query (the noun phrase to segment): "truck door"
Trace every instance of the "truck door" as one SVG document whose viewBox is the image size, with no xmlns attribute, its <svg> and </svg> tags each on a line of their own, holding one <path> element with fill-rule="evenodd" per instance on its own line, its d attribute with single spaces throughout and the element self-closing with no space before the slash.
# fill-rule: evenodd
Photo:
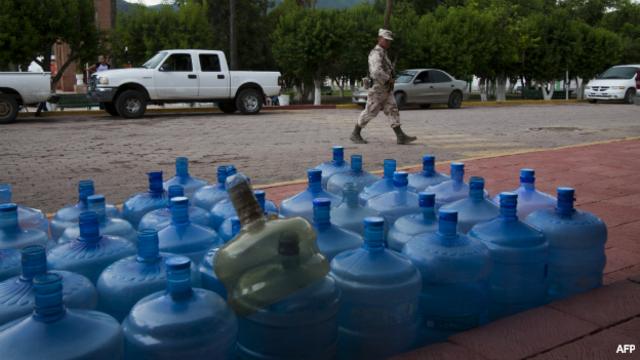
<svg viewBox="0 0 640 360">
<path fill-rule="evenodd" d="M 230 89 L 229 87 L 230 81 L 226 72 L 222 70 L 219 56 L 217 54 L 205 53 L 199 53 L 198 58 L 200 67 L 199 88 L 198 98 L 203 99 L 224 99 L 229 97 Z"/>
<path fill-rule="evenodd" d="M 154 79 L 156 90 L 160 99 L 196 99 L 198 95 L 199 81 L 198 76 L 194 69 L 191 55 L 187 53 L 175 53 L 168 56 L 156 72 Z"/>
</svg>

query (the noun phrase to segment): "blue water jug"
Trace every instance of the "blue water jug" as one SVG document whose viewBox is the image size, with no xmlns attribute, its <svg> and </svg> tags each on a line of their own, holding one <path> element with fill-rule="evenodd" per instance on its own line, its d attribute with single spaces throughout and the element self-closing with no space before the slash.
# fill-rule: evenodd
<svg viewBox="0 0 640 360">
<path fill-rule="evenodd" d="M 340 304 L 340 292 L 333 278 L 327 276 L 322 279 L 297 291 L 281 300 L 264 308 L 259 309 L 249 316 L 239 316 L 238 351 L 238 357 L 243 360 L 290 359 L 315 359 L 319 360 L 332 359 L 336 356 L 338 335 L 337 316 Z"/>
<path fill-rule="evenodd" d="M 79 219 L 80 229 L 80 236 L 76 239 L 56 246 L 48 253 L 48 263 L 51 268 L 57 270 L 65 270 L 77 273 L 87 277 L 95 285 L 101 272 L 108 266 L 119 259 L 135 254 L 135 246 L 129 241 L 119 237 L 100 234 L 97 213 L 90 211 L 86 211 L 81 214 Z"/>
<path fill-rule="evenodd" d="M 192 288 L 190 271 L 191 263 L 187 257 L 175 256 L 166 260 L 167 278 L 165 291 L 159 291 L 147 296 L 138 302 L 124 321 L 122 327 L 125 337 L 125 357 L 129 359 L 232 359 L 238 330 L 238 325 L 235 315 L 220 296 L 208 290 L 197 288 Z"/>
<path fill-rule="evenodd" d="M 428 186 L 427 191 L 435 193 L 436 197 L 436 208 L 467 197 L 469 192 L 469 188 L 468 184 L 464 182 L 464 163 L 453 162 L 450 166 L 451 175 L 451 179 L 429 187 Z M 488 194 L 485 190 L 485 195 L 488 196 Z"/>
<path fill-rule="evenodd" d="M 188 158 L 184 157 L 177 157 L 175 163 L 176 175 L 163 183 L 163 187 L 166 192 L 171 185 L 181 185 L 184 189 L 184 193 L 189 197 L 193 196 L 194 192 L 208 184 L 206 180 L 190 176 L 188 168 Z"/>
<path fill-rule="evenodd" d="M 106 211 L 106 203 L 104 195 L 92 195 L 87 198 L 88 210 L 96 213 L 99 221 L 100 233 L 104 235 L 117 236 L 128 240 L 135 244 L 137 240 L 137 233 L 131 224 L 126 220 L 119 218 L 112 218 L 107 216 Z M 76 239 L 80 236 L 80 233 L 79 224 L 66 228 L 62 235 L 58 240 L 58 244 L 63 243 Z"/>
<path fill-rule="evenodd" d="M 546 209 L 535 211 L 526 218 L 527 223 L 544 233 L 549 244 L 548 293 L 549 300 L 555 300 L 564 298 L 602 286 L 603 271 L 606 264 L 605 245 L 607 238 L 607 227 L 603 221 L 589 212 L 574 209 L 574 188 L 558 187 L 557 192 L 557 207 L 552 210 Z"/>
<path fill-rule="evenodd" d="M 93 180 L 81 180 L 78 184 L 78 190 L 79 198 L 78 203 L 63 208 L 57 211 L 51 221 L 50 226 L 52 239 L 56 241 L 63 233 L 66 228 L 72 226 L 77 225 L 80 214 L 88 209 L 87 197 L 95 194 L 94 184 Z M 121 217 L 119 210 L 114 206 L 110 204 L 106 204 L 106 213 L 108 217 L 113 218 Z"/>
<path fill-rule="evenodd" d="M 236 211 L 230 199 L 226 199 L 217 203 L 211 210 L 210 214 L 212 227 L 217 231 L 221 227 L 225 220 L 237 215 Z M 262 190 L 254 190 L 254 196 L 264 211 L 265 215 L 274 216 L 278 216 L 278 209 L 274 202 L 266 199 L 266 193 Z"/>
<path fill-rule="evenodd" d="M 321 184 L 322 174 L 320 169 L 307 169 L 308 182 L 308 186 L 306 190 L 286 199 L 281 202 L 280 210 L 280 214 L 285 217 L 291 217 L 300 216 L 311 222 L 313 221 L 313 199 L 318 198 L 330 198 L 334 207 L 340 200 L 333 195 L 324 191 Z"/>
<path fill-rule="evenodd" d="M 172 220 L 171 224 L 158 232 L 160 250 L 181 255 L 187 256 L 193 260 L 196 264 L 200 262 L 207 251 L 212 246 L 222 244 L 222 241 L 214 230 L 195 224 L 190 221 L 188 210 L 188 199 L 185 197 L 176 197 L 171 200 L 171 212 Z"/>
<path fill-rule="evenodd" d="M 422 277 L 422 291 L 420 297 L 420 306 L 421 324 L 418 345 L 422 346 L 427 344 L 445 341 L 451 335 L 487 323 L 489 318 L 489 276 L 491 268 L 491 259 L 488 248 L 481 242 L 457 231 L 457 211 L 440 209 L 439 214 L 439 224 L 437 232 L 418 235 L 410 240 L 403 248 L 403 252 L 418 269 Z"/>
<path fill-rule="evenodd" d="M 430 186 L 437 185 L 450 179 L 447 175 L 440 173 L 435 170 L 435 156 L 426 154 L 422 159 L 423 167 L 422 171 L 410 174 L 408 178 L 410 189 L 416 192 L 421 192 L 426 190 Z"/>
<path fill-rule="evenodd" d="M 361 247 L 363 243 L 362 236 L 356 233 L 341 228 L 332 224 L 330 215 L 331 205 L 330 199 L 324 198 L 319 198 L 313 200 L 314 210 L 314 225 L 317 235 L 316 243 L 321 253 L 330 261 L 338 254 L 344 251 Z"/>
<path fill-rule="evenodd" d="M 493 264 L 490 279 L 490 318 L 495 319 L 529 309 L 544 304 L 547 288 L 548 243 L 543 233 L 518 220 L 517 215 L 517 194 L 504 192 L 500 194 L 500 216 L 487 222 L 476 224 L 469 233 L 470 237 L 481 240 L 489 248 Z"/>
<path fill-rule="evenodd" d="M 342 228 L 356 233 L 362 236 L 364 233 L 364 224 L 363 220 L 367 217 L 375 216 L 378 214 L 373 210 L 360 203 L 358 193 L 358 189 L 354 183 L 346 183 L 343 192 L 343 198 L 340 205 L 332 207 L 331 212 L 331 222 L 335 225 Z"/>
<path fill-rule="evenodd" d="M 23 229 L 30 229 L 34 228 L 43 231 L 48 234 L 49 232 L 49 222 L 44 213 L 40 210 L 24 206 L 18 205 L 18 217 L 20 225 Z M 0 204 L 8 203 L 12 203 L 12 189 L 10 184 L 0 184 Z"/>
<path fill-rule="evenodd" d="M 377 217 L 365 218 L 365 234 L 363 247 L 338 254 L 331 262 L 331 273 L 342 293 L 342 302 L 338 317 L 339 329 L 339 356 L 346 359 L 374 359 L 385 358 L 408 350 L 415 342 L 419 323 L 418 308 L 418 299 L 421 289 L 421 280 L 419 271 L 401 254 L 385 249 L 384 244 L 384 219 Z"/>
<path fill-rule="evenodd" d="M 217 167 L 217 184 L 208 185 L 200 188 L 193 194 L 193 205 L 201 208 L 209 212 L 215 204 L 220 201 L 228 198 L 228 194 L 225 185 L 226 178 L 236 173 L 236 168 L 232 165 L 222 165 Z"/>
<path fill-rule="evenodd" d="M 0 281 L 3 281 L 16 275 L 20 274 L 20 250 L 12 248 L 8 248 L 6 249 L 0 249 Z"/>
<path fill-rule="evenodd" d="M 219 229 L 218 234 L 222 241 L 225 243 L 231 240 L 240 230 L 241 226 L 239 218 L 237 216 L 233 216 L 233 217 L 226 219 L 223 223 Z"/>
<path fill-rule="evenodd" d="M 168 203 L 167 207 L 151 211 L 143 216 L 138 226 L 138 230 L 151 229 L 159 231 L 171 224 L 171 211 Z M 211 226 L 211 216 L 209 211 L 190 205 L 188 209 L 190 221 L 196 224 L 207 227 Z M 185 196 L 183 188 L 181 185 L 171 185 L 168 190 L 168 195 L 169 199 L 176 197 L 181 197 Z"/>
<path fill-rule="evenodd" d="M 435 209 L 435 196 L 433 193 L 421 192 L 418 195 L 418 202 L 420 211 L 416 213 L 402 216 L 397 219 L 389 229 L 387 237 L 387 245 L 389 249 L 401 252 L 405 244 L 411 239 L 419 234 L 430 233 L 434 233 L 437 229 L 437 221 Z"/>
<path fill-rule="evenodd" d="M 166 272 L 165 261 L 174 254 L 159 252 L 158 238 L 156 230 L 146 229 L 139 232 L 137 255 L 124 258 L 113 263 L 102 272 L 97 282 L 97 288 L 100 300 L 98 310 L 111 315 L 119 321 L 123 321 L 135 304 L 141 299 L 148 295 L 166 288 Z M 192 283 L 199 284 L 197 272 L 192 271 Z"/>
<path fill-rule="evenodd" d="M 341 196 L 345 186 L 345 184 L 351 182 L 355 184 L 360 193 L 366 186 L 370 185 L 379 180 L 379 178 L 363 170 L 363 160 L 362 155 L 351 155 L 351 167 L 349 171 L 336 173 L 329 178 L 327 182 L 327 191 L 337 196 Z"/>
<path fill-rule="evenodd" d="M 123 209 L 122 214 L 124 219 L 130 222 L 133 227 L 137 229 L 140 221 L 144 215 L 154 210 L 163 208 L 168 206 L 168 194 L 164 191 L 162 183 L 162 171 L 154 171 L 148 173 L 148 189 L 146 192 L 142 192 L 135 194 L 126 200 L 123 204 Z"/>
<path fill-rule="evenodd" d="M 221 245 L 215 245 L 208 250 L 200 264 L 198 269 L 201 279 L 201 287 L 213 291 L 221 296 L 225 299 L 227 298 L 227 294 L 226 289 L 215 273 L 214 268 L 214 264 L 215 256 Z M 219 235 L 224 244 L 232 240 L 241 231 L 241 223 L 238 217 L 236 216 L 230 218 L 228 229 L 225 222 L 221 228 Z"/>
<path fill-rule="evenodd" d="M 14 203 L 6 203 L 4 204 L 0 204 L 0 249 L 12 249 L 17 250 L 32 245 L 41 245 L 45 247 L 49 245 L 49 237 L 47 233 L 37 229 L 24 229 L 20 226 L 18 218 L 18 206 Z"/>
<path fill-rule="evenodd" d="M 500 211 L 498 207 L 493 204 L 490 200 L 485 197 L 484 188 L 484 179 L 481 177 L 471 177 L 469 181 L 469 193 L 468 197 L 453 202 L 443 206 L 442 209 L 453 210 L 457 212 L 458 231 L 465 234 L 476 224 L 493 219 L 499 215 Z"/>
<path fill-rule="evenodd" d="M 532 169 L 520 169 L 520 186 L 511 192 L 518 194 L 518 206 L 517 210 L 519 219 L 523 220 L 531 213 L 537 210 L 544 209 L 554 210 L 556 203 L 556 199 L 552 196 L 546 193 L 536 190 L 535 185 L 535 171 Z M 499 195 L 493 198 L 494 203 L 499 205 Z"/>
<path fill-rule="evenodd" d="M 370 199 L 379 195 L 393 191 L 395 188 L 393 182 L 393 175 L 396 170 L 396 161 L 392 159 L 385 159 L 383 165 L 384 173 L 383 178 L 378 180 L 370 185 L 366 186 L 362 190 L 359 195 L 360 203 L 365 204 Z"/>
<path fill-rule="evenodd" d="M 332 160 L 320 164 L 315 168 L 322 171 L 322 185 L 323 189 L 326 189 L 327 183 L 329 178 L 334 174 L 340 172 L 344 172 L 349 171 L 350 168 L 349 163 L 344 160 L 344 146 L 333 146 L 332 150 L 333 156 Z"/>
<path fill-rule="evenodd" d="M 23 247 L 21 255 L 22 274 L 6 280 L 0 283 L 0 325 L 32 313 L 35 302 L 35 294 L 33 288 L 33 280 L 35 276 L 47 274 L 47 266 L 45 248 L 38 245 Z M 62 277 L 63 293 L 63 298 L 66 308 L 95 309 L 98 297 L 95 287 L 86 277 L 67 271 L 50 271 L 50 273 L 58 274 Z"/>
<path fill-rule="evenodd" d="M 72 309 L 65 307 L 63 299 L 62 275 L 49 273 L 37 276 L 32 280 L 35 292 L 35 304 L 32 315 L 10 322 L 0 327 L 0 347 L 3 359 L 20 360 L 45 359 L 49 360 L 60 359 L 78 359 L 115 360 L 123 358 L 123 336 L 119 323 L 109 315 L 90 310 Z"/>
<path fill-rule="evenodd" d="M 393 179 L 395 190 L 378 196 L 371 199 L 367 202 L 367 207 L 375 211 L 386 220 L 384 221 L 392 225 L 399 217 L 420 212 L 419 202 L 417 194 L 408 190 L 408 173 L 402 172 L 395 172 Z"/>
</svg>

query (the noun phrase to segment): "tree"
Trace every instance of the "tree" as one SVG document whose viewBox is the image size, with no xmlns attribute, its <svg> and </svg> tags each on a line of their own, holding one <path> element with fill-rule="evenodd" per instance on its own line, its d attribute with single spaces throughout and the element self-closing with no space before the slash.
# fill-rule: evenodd
<svg viewBox="0 0 640 360">
<path fill-rule="evenodd" d="M 580 40 L 581 46 L 581 51 L 575 54 L 573 70 L 579 87 L 577 95 L 578 99 L 582 99 L 587 81 L 593 78 L 607 68 L 618 63 L 624 52 L 623 41 L 622 37 L 610 31 L 600 27 L 592 27 L 586 24 L 581 24 L 581 31 L 582 36 Z"/>
<path fill-rule="evenodd" d="M 611 31 L 621 36 L 623 44 L 623 52 L 620 58 L 620 62 L 628 64 L 633 63 L 640 63 L 640 3 L 634 2 L 627 0 L 618 0 L 612 10 L 604 14 L 600 26 Z M 601 71 L 605 70 L 604 67 Z"/>
</svg>

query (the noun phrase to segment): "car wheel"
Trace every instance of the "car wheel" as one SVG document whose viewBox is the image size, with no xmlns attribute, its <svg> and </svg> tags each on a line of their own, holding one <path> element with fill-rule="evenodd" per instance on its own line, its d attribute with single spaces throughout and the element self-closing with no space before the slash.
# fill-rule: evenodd
<svg viewBox="0 0 640 360">
<path fill-rule="evenodd" d="M 429 109 L 431 106 L 431 104 L 422 104 L 419 106 L 423 109 Z"/>
<path fill-rule="evenodd" d="M 262 97 L 260 93 L 257 89 L 252 88 L 248 88 L 243 90 L 237 95 L 235 104 L 238 110 L 243 114 L 249 115 L 256 114 L 261 110 L 262 106 Z"/>
<path fill-rule="evenodd" d="M 402 92 L 398 92 L 394 94 L 395 101 L 398 108 L 399 109 L 405 108 L 406 104 L 406 95 Z"/>
<path fill-rule="evenodd" d="M 450 109 L 455 109 L 460 108 L 460 107 L 462 103 L 462 95 L 459 91 L 455 91 L 451 93 L 449 97 L 448 104 L 447 104 Z"/>
<path fill-rule="evenodd" d="M 0 95 L 0 124 L 6 124 L 14 122 L 16 120 L 18 111 L 18 105 L 17 101 L 14 96 L 10 95 Z"/>
<path fill-rule="evenodd" d="M 147 102 L 146 98 L 143 94 L 136 90 L 127 90 L 118 95 L 115 101 L 115 107 L 119 115 L 125 118 L 139 118 L 143 116 L 146 110 Z"/>
<path fill-rule="evenodd" d="M 229 100 L 230 101 L 222 101 L 218 103 L 218 106 L 220 110 L 224 113 L 229 114 L 235 113 L 237 110 L 235 103 L 233 101 Z"/>
<path fill-rule="evenodd" d="M 597 100 L 595 99 L 589 99 L 588 102 L 592 104 L 598 103 L 597 102 Z"/>
<path fill-rule="evenodd" d="M 626 91 L 624 101 L 628 104 L 633 104 L 634 102 L 634 98 L 636 91 L 635 89 L 631 88 Z"/>
<path fill-rule="evenodd" d="M 102 103 L 105 111 L 110 115 L 115 117 L 120 116 L 118 112 L 114 103 L 112 102 L 104 102 L 106 103 Z"/>
</svg>

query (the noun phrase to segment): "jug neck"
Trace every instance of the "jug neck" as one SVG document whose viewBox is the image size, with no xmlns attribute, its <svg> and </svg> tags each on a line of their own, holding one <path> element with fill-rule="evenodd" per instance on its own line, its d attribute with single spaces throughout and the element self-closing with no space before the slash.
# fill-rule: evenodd
<svg viewBox="0 0 640 360">
<path fill-rule="evenodd" d="M 359 196 L 357 189 L 353 188 L 346 188 L 343 192 L 344 196 L 344 200 L 348 207 L 354 209 L 359 207 L 359 201 L 358 194 Z"/>
<path fill-rule="evenodd" d="M 393 180 L 393 176 L 396 170 L 397 165 L 395 160 L 391 159 L 386 159 L 385 158 L 383 167 L 384 169 L 384 178 L 386 179 Z"/>
<path fill-rule="evenodd" d="M 354 173 L 361 173 L 362 171 L 362 164 L 363 166 L 362 160 L 362 156 L 360 155 L 352 155 L 351 160 L 351 171 Z"/>
<path fill-rule="evenodd" d="M 36 321 L 48 323 L 54 322 L 62 318 L 66 312 L 63 302 L 62 276 L 54 273 L 46 273 L 48 274 L 39 275 L 34 277 L 33 282 L 35 294 L 35 303 L 33 317 Z"/>
<path fill-rule="evenodd" d="M 94 184 L 92 180 L 81 180 L 78 184 L 78 190 L 79 202 L 85 209 L 88 206 L 87 201 L 88 197 L 95 194 Z"/>
<path fill-rule="evenodd" d="M 408 182 L 408 173 L 401 171 L 396 171 L 393 175 L 393 183 L 395 190 L 395 197 L 396 203 L 403 204 L 407 202 Z"/>
<path fill-rule="evenodd" d="M 334 166 L 343 166 L 344 162 L 344 148 L 341 146 L 334 146 L 332 150 L 333 156 L 332 162 Z"/>
<path fill-rule="evenodd" d="M 16 232 L 20 230 L 18 219 L 17 205 L 13 203 L 7 203 L 3 204 L 0 204 L 0 229 L 1 229 L 7 232 Z"/>
<path fill-rule="evenodd" d="M 532 191 L 535 190 L 535 173 L 533 169 L 521 169 L 520 172 L 520 183 L 521 187 L 528 191 Z"/>
<path fill-rule="evenodd" d="M 176 174 L 177 177 L 185 178 L 189 178 L 188 159 L 185 157 L 178 157 L 175 162 Z"/>
<path fill-rule="evenodd" d="M 322 171 L 318 169 L 311 169 L 307 171 L 308 179 L 308 190 L 312 193 L 317 194 L 315 193 L 320 193 L 322 190 Z"/>
<path fill-rule="evenodd" d="M 139 262 L 152 263 L 156 262 L 160 259 L 159 250 L 159 241 L 158 236 L 156 230 L 147 229 L 141 230 L 138 234 L 138 251 L 136 260 Z"/>
<path fill-rule="evenodd" d="M 364 242 L 363 247 L 370 252 L 379 252 L 384 251 L 384 222 L 383 218 L 377 217 L 368 217 L 364 219 Z"/>
<path fill-rule="evenodd" d="M 47 266 L 45 249 L 43 246 L 35 245 L 22 248 L 21 257 L 22 272 L 21 279 L 24 281 L 31 282 L 35 276 L 46 274 L 47 270 Z"/>
<path fill-rule="evenodd" d="M 162 171 L 148 172 L 148 191 L 154 196 L 161 196 L 163 193 L 163 182 Z"/>
<path fill-rule="evenodd" d="M 183 186 L 179 185 L 170 185 L 168 189 L 168 198 L 170 199 L 176 197 L 183 197 L 184 195 L 184 190 Z"/>
<path fill-rule="evenodd" d="M 452 163 L 450 173 L 451 171 L 451 179 L 456 183 L 462 183 L 464 179 L 464 164 L 460 163 Z"/>
<path fill-rule="evenodd" d="M 11 202 L 12 198 L 12 194 L 11 185 L 9 184 L 0 184 L 0 204 L 9 203 Z"/>
<path fill-rule="evenodd" d="M 264 213 L 253 192 L 246 176 L 240 173 L 238 173 L 228 178 L 226 184 L 231 202 L 236 211 L 238 217 L 242 226 L 244 227 L 254 223 L 261 223 L 265 221 Z"/>
<path fill-rule="evenodd" d="M 517 221 L 517 194 L 509 192 L 504 192 L 500 194 L 500 215 L 501 219 L 508 221 Z"/>
<path fill-rule="evenodd" d="M 266 213 L 266 195 L 265 191 L 261 190 L 255 190 L 254 193 L 254 195 L 263 213 Z"/>
<path fill-rule="evenodd" d="M 559 187 L 557 190 L 557 198 L 556 213 L 562 217 L 570 217 L 575 211 L 574 205 L 575 197 L 575 191 L 573 188 L 565 187 Z"/>
<path fill-rule="evenodd" d="M 313 200 L 313 213 L 314 225 L 319 231 L 323 231 L 331 227 L 330 217 L 331 201 L 325 198 L 319 198 Z"/>
<path fill-rule="evenodd" d="M 106 220 L 106 201 L 104 195 L 92 195 L 87 198 L 88 207 L 87 207 L 89 211 L 95 212 L 97 216 L 100 223 L 104 223 Z"/>
<path fill-rule="evenodd" d="M 438 220 L 438 229 L 437 234 L 439 239 L 445 244 L 447 244 L 458 238 L 457 228 L 458 218 L 458 212 L 454 210 L 443 210 L 445 209 L 439 211 Z"/>
<path fill-rule="evenodd" d="M 422 175 L 426 177 L 431 177 L 435 175 L 435 157 L 430 155 L 426 155 L 424 156 L 423 157 L 423 164 Z"/>
<path fill-rule="evenodd" d="M 478 201 L 482 201 L 484 198 L 484 178 L 472 176 L 469 181 L 469 198 L 474 202 Z"/>
<path fill-rule="evenodd" d="M 79 225 L 80 235 L 78 239 L 80 241 L 89 244 L 95 244 L 101 240 L 101 234 L 100 236 L 98 217 L 96 213 L 92 211 L 85 211 L 80 214 L 79 221 Z"/>
<path fill-rule="evenodd" d="M 166 261 L 167 275 L 167 291 L 174 300 L 181 300 L 190 298 L 192 295 L 191 272 L 191 261 L 187 258 L 183 256 L 176 256 L 175 257 L 171 257 Z"/>
<path fill-rule="evenodd" d="M 426 222 L 430 222 L 436 219 L 436 212 L 434 207 L 425 207 L 421 209 L 422 217 L 423 221 Z"/>
<path fill-rule="evenodd" d="M 189 214 L 189 205 L 187 197 L 175 197 L 170 200 L 170 207 L 172 223 L 175 225 L 186 225 L 190 223 Z"/>
</svg>

